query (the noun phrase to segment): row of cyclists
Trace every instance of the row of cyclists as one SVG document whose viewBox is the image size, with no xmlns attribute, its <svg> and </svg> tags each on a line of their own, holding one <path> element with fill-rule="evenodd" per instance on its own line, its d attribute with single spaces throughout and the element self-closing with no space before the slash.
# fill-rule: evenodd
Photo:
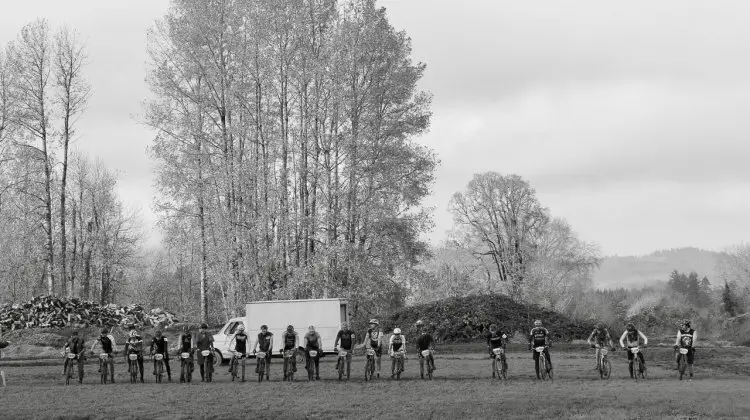
<svg viewBox="0 0 750 420">
<path fill-rule="evenodd" d="M 343 360 L 346 365 L 346 375 L 350 377 L 352 352 L 356 347 L 375 350 L 376 374 L 380 378 L 382 353 L 385 348 L 391 358 L 391 377 L 395 376 L 396 362 L 394 355 L 399 352 L 406 354 L 406 339 L 399 328 L 395 328 L 386 346 L 385 337 L 377 319 L 371 319 L 361 344 L 355 344 L 355 334 L 345 322 L 335 338 L 334 348 L 337 353 L 340 348 L 347 352 Z M 195 354 L 203 382 L 206 375 L 203 366 L 213 369 L 213 337 L 206 324 L 202 324 L 197 335 L 190 334 L 186 326 L 178 339 L 178 353 L 189 353 L 189 365 L 192 373 Z M 542 346 L 548 372 L 552 370 L 552 362 L 549 350 L 551 343 L 549 331 L 543 326 L 541 320 L 536 320 L 528 336 L 528 348 L 532 351 L 537 378 L 540 378 L 540 352 L 532 350 Z M 692 328 L 688 319 L 680 323 L 674 347 L 687 349 L 686 358 L 690 379 L 693 375 L 694 348 L 697 337 L 696 331 Z M 138 355 L 138 366 L 141 382 L 143 382 L 144 364 L 144 341 L 134 326 L 130 326 L 124 349 L 125 356 L 134 353 Z M 252 347 L 252 353 L 266 353 L 265 378 L 269 378 L 274 336 L 264 324 Z M 489 354 L 493 359 L 499 355 L 505 365 L 504 352 L 509 339 L 496 325 L 492 324 L 486 337 Z M 599 351 L 607 346 L 614 351 L 614 343 L 608 330 L 599 322 L 588 338 L 587 343 L 596 349 L 596 369 L 599 369 Z M 319 361 L 322 354 L 322 338 L 312 325 L 302 339 L 306 354 L 315 349 L 318 355 L 314 359 L 314 379 L 319 379 Z M 647 346 L 649 339 L 630 322 L 619 339 L 622 349 Z M 171 369 L 169 363 L 168 339 L 158 329 L 149 346 L 149 354 L 162 354 L 168 378 L 171 382 Z M 245 332 L 244 326 L 240 325 L 231 340 L 230 347 L 244 358 L 250 354 L 250 338 Z M 422 359 L 424 350 L 434 350 L 434 340 L 424 327 L 422 320 L 416 322 L 418 334 L 416 346 L 418 357 Z M 75 330 L 65 346 L 65 354 L 72 353 L 77 355 L 76 359 L 65 358 L 64 373 L 68 364 L 85 355 L 84 343 Z M 90 350 L 92 355 L 97 345 L 111 358 L 116 350 L 115 338 L 104 328 Z M 295 351 L 301 347 L 299 334 L 290 324 L 281 336 L 283 346 L 280 352 Z M 633 378 L 633 353 L 628 351 L 629 371 Z M 435 370 L 434 359 L 430 351 L 424 360 Z M 292 371 L 296 373 L 296 358 L 291 357 Z M 645 370 L 645 357 L 640 351 L 638 355 Z M 114 363 L 109 363 L 112 378 L 114 383 Z M 79 362 L 79 381 L 82 381 L 82 368 L 83 364 Z M 679 367 L 681 353 L 676 351 L 676 362 Z M 209 350 L 209 356 L 203 356 L 203 350 Z M 204 357 L 210 358 L 208 363 L 204 363 Z M 181 373 L 180 381 L 187 380 Z M 156 361 L 154 361 L 154 376 L 156 373 Z M 256 364 L 256 374 L 260 373 Z"/>
</svg>

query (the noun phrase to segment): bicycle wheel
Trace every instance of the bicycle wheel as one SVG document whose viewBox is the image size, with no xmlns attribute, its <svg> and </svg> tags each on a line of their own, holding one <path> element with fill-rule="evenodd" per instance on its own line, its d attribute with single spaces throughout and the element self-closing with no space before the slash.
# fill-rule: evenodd
<svg viewBox="0 0 750 420">
<path fill-rule="evenodd" d="M 368 356 L 365 369 L 365 381 L 370 381 L 372 378 L 373 365 L 374 363 L 371 357 Z"/>
<path fill-rule="evenodd" d="M 680 358 L 679 369 L 679 379 L 682 380 L 686 370 L 687 364 L 684 355 L 681 354 L 679 357 Z"/>
<path fill-rule="evenodd" d="M 66 368 L 65 379 L 65 384 L 68 385 L 72 376 L 72 361 L 69 361 L 69 362 Z"/>
<path fill-rule="evenodd" d="M 231 374 L 231 378 L 232 382 L 234 382 L 237 376 L 237 359 L 236 357 L 232 357 L 230 369 Z"/>
<path fill-rule="evenodd" d="M 245 375 L 246 363 L 246 359 L 243 357 L 241 361 L 241 381 L 244 382 L 245 382 Z"/>
<path fill-rule="evenodd" d="M 434 371 L 432 364 L 435 362 L 432 360 L 432 356 L 430 356 L 430 357 L 427 361 L 428 376 L 428 380 L 432 380 L 433 378 L 433 369 Z"/>
<path fill-rule="evenodd" d="M 607 357 L 603 359 L 602 369 L 604 377 L 604 379 L 610 379 L 611 373 L 611 364 Z"/>
<path fill-rule="evenodd" d="M 633 367 L 633 376 L 636 381 L 640 378 L 643 378 L 643 374 L 641 362 L 638 356 L 636 355 L 634 356 Z"/>
<path fill-rule="evenodd" d="M 157 366 L 157 376 L 156 374 L 157 383 L 161 383 L 163 378 L 163 363 L 162 361 L 158 361 Z"/>
<path fill-rule="evenodd" d="M 539 360 L 541 378 L 543 381 L 547 380 L 547 373 L 548 375 L 547 368 L 547 364 L 546 357 L 542 354 L 541 353 Z"/>
<path fill-rule="evenodd" d="M 189 382 L 188 378 L 189 372 L 189 367 L 187 362 L 183 358 L 181 365 L 181 378 L 180 383 L 185 383 Z"/>
<path fill-rule="evenodd" d="M 504 353 L 501 357 L 501 370 L 500 372 L 503 380 L 507 380 L 507 363 Z"/>
<path fill-rule="evenodd" d="M 130 364 L 130 369 L 131 383 L 137 383 L 138 366 L 136 361 L 131 361 Z"/>
<path fill-rule="evenodd" d="M 341 381 L 343 377 L 346 362 L 345 358 L 343 358 L 339 356 L 338 359 L 338 380 Z"/>
<path fill-rule="evenodd" d="M 265 360 L 266 359 L 263 358 L 259 359 L 257 364 L 258 382 L 262 382 L 265 372 Z"/>
</svg>

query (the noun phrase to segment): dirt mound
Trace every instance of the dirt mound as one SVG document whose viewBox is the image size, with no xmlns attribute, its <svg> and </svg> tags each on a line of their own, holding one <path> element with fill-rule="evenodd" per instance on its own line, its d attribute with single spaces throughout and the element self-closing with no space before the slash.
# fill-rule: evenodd
<svg viewBox="0 0 750 420">
<path fill-rule="evenodd" d="M 513 341 L 525 341 L 535 319 L 540 319 L 551 334 L 553 341 L 570 341 L 574 339 L 586 339 L 593 328 L 593 323 L 576 321 L 562 314 L 534 305 L 526 305 L 515 302 L 503 295 L 491 294 L 447 299 L 435 302 L 407 307 L 395 312 L 384 320 L 383 327 L 389 330 L 399 326 L 405 334 L 413 336 L 416 332 L 415 321 L 422 319 L 428 330 L 438 342 L 457 342 L 483 339 L 489 330 L 489 325 L 495 323 L 503 332 L 513 334 Z"/>
</svg>

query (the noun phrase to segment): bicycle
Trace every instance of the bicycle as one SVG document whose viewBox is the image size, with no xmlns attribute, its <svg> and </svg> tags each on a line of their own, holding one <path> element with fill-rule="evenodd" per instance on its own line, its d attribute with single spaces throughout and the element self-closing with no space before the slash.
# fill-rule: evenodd
<svg viewBox="0 0 750 420">
<path fill-rule="evenodd" d="M 350 374 L 350 370 L 347 365 L 347 359 L 350 358 L 349 353 L 347 350 L 342 349 L 338 351 L 338 378 L 340 382 L 344 375 L 345 370 L 346 372 L 346 377 L 348 381 Z"/>
<path fill-rule="evenodd" d="M 312 349 L 307 352 L 306 357 L 306 369 L 308 373 L 308 380 L 311 381 L 315 380 L 315 359 L 318 355 L 318 351 Z"/>
<path fill-rule="evenodd" d="M 404 370 L 404 363 L 405 355 L 403 351 L 397 351 L 399 352 L 394 352 L 391 357 L 395 359 L 396 363 L 395 369 L 396 369 L 395 373 L 394 373 L 396 380 L 400 380 L 400 375 Z"/>
<path fill-rule="evenodd" d="M 130 378 L 130 383 L 136 383 L 138 378 L 139 367 L 138 362 L 138 353 L 134 352 L 128 353 L 128 363 Z"/>
<path fill-rule="evenodd" d="M 433 364 L 433 350 L 427 349 L 420 352 L 421 356 L 419 359 L 420 365 L 420 377 L 424 380 L 424 365 L 426 361 L 427 367 L 427 374 L 428 380 L 433 380 L 433 370 L 434 372 Z"/>
<path fill-rule="evenodd" d="M 633 354 L 633 375 L 635 380 L 641 379 L 645 379 L 647 376 L 645 367 L 643 365 L 639 356 L 640 348 L 636 346 L 637 347 L 632 347 L 628 350 Z"/>
<path fill-rule="evenodd" d="M 493 374 L 493 378 L 507 380 L 507 363 L 505 353 L 503 348 L 492 348 L 493 358 L 492 366 Z M 498 357 L 500 362 L 498 364 Z"/>
<path fill-rule="evenodd" d="M 365 377 L 365 381 L 371 381 L 374 374 L 376 351 L 371 348 L 366 350 L 366 356 Z"/>
<path fill-rule="evenodd" d="M 73 376 L 74 365 L 78 365 L 79 380 L 79 384 L 82 383 L 83 375 L 83 358 L 82 354 L 72 353 L 67 353 L 66 357 L 68 361 L 65 373 L 65 384 L 69 386 L 70 380 Z"/>
<path fill-rule="evenodd" d="M 106 384 L 111 364 L 113 363 L 108 353 L 100 353 L 99 358 L 99 366 L 101 374 L 101 384 Z M 112 381 L 115 379 L 113 377 L 109 379 Z"/>
<path fill-rule="evenodd" d="M 680 349 L 679 347 L 678 365 L 679 375 L 679 379 L 682 380 L 686 370 L 687 366 L 687 354 L 689 353 L 689 349 L 687 348 L 681 347 Z"/>
<path fill-rule="evenodd" d="M 266 380 L 268 378 L 266 374 L 266 362 L 267 353 L 262 351 L 256 354 L 257 368 L 258 378 L 258 382 L 262 382 L 264 375 L 266 375 Z M 243 377 L 244 379 L 244 374 Z"/>
<path fill-rule="evenodd" d="M 548 362 L 544 352 L 549 346 L 538 346 L 533 349 L 539 354 L 538 358 L 541 378 L 544 382 L 548 377 L 550 381 L 553 380 L 552 370 L 547 367 Z"/>
<path fill-rule="evenodd" d="M 608 355 L 609 349 L 597 345 L 596 348 L 600 349 L 599 354 L 599 358 L 597 361 L 598 370 L 600 374 L 600 379 L 610 379 L 611 371 L 611 364 L 608 359 Z"/>
<path fill-rule="evenodd" d="M 192 379 L 192 368 L 193 366 L 191 358 L 191 352 L 183 352 L 180 354 L 181 364 L 181 376 L 180 383 L 190 383 Z"/>
<path fill-rule="evenodd" d="M 204 368 L 205 382 L 212 382 L 212 376 L 213 364 L 210 360 L 211 350 L 201 350 L 201 354 L 203 357 L 203 364 Z"/>
<path fill-rule="evenodd" d="M 289 350 L 282 350 L 283 354 L 284 362 L 283 370 L 284 374 L 284 381 L 294 382 L 294 372 L 293 361 L 296 361 L 296 353 L 294 349 Z"/>
<path fill-rule="evenodd" d="M 238 372 L 237 373 L 240 363 L 242 372 L 241 378 L 242 382 L 245 382 L 245 369 L 246 365 L 245 360 L 245 354 L 240 352 L 234 352 L 232 359 L 231 371 L 232 377 L 232 381 L 239 377 Z"/>
<path fill-rule="evenodd" d="M 161 383 L 162 381 L 164 370 L 164 355 L 160 353 L 157 353 L 152 356 L 152 358 L 155 362 L 155 370 L 156 376 L 155 374 L 156 383 Z"/>
</svg>

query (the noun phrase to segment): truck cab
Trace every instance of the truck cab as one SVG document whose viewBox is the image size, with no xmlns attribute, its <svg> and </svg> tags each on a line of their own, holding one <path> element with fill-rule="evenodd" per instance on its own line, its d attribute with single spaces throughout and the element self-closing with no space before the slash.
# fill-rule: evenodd
<svg viewBox="0 0 750 420">
<path fill-rule="evenodd" d="M 251 356 L 261 325 L 267 325 L 269 330 L 273 335 L 273 355 L 280 356 L 279 351 L 283 345 L 281 337 L 288 325 L 292 325 L 299 336 L 299 345 L 304 346 L 304 336 L 307 332 L 309 326 L 313 325 L 321 337 L 323 353 L 333 353 L 335 338 L 343 323 L 349 321 L 348 301 L 341 299 L 308 299 L 306 300 L 286 300 L 253 302 L 246 304 L 246 313 L 244 317 L 231 318 L 214 336 L 214 344 L 217 360 L 229 361 L 235 346 L 231 341 L 239 326 L 245 325 L 245 331 L 248 336 L 248 350 Z"/>
</svg>

